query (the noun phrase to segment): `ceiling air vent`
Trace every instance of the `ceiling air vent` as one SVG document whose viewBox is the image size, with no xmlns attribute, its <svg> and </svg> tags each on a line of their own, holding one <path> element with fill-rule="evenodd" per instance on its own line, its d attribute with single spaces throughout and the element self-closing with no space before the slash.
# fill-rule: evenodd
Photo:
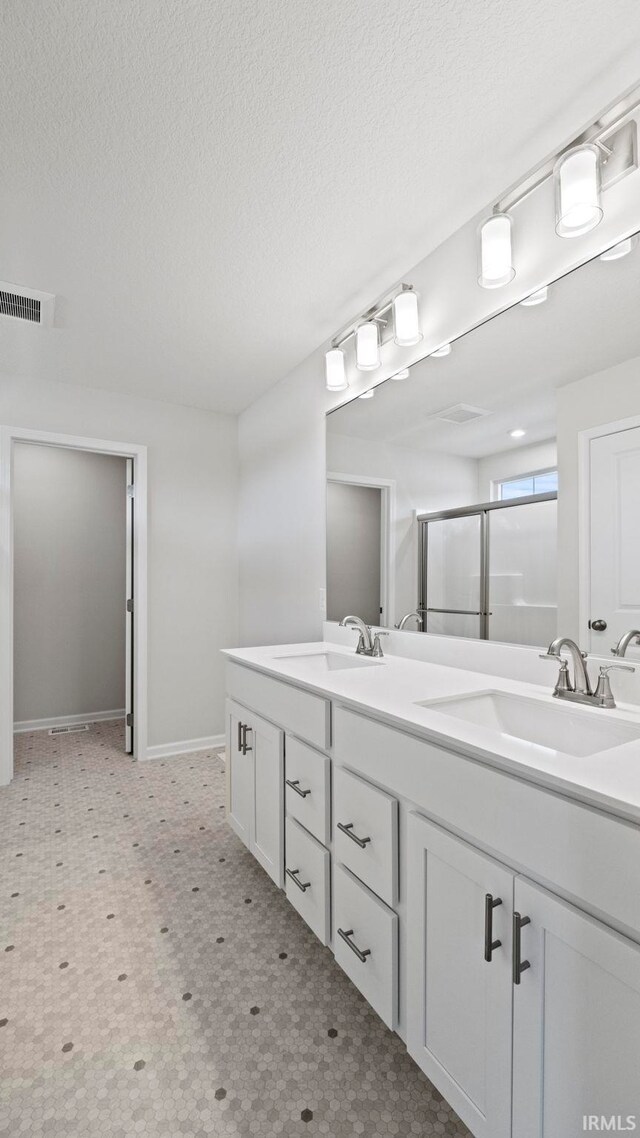
<svg viewBox="0 0 640 1138">
<path fill-rule="evenodd" d="M 463 403 L 460 403 L 437 412 L 432 417 L 448 422 L 461 425 L 489 415 L 491 412 L 485 409 Z"/>
<path fill-rule="evenodd" d="M 0 316 L 5 316 L 42 326 L 51 326 L 53 322 L 53 314 L 55 295 L 0 281 Z"/>
</svg>

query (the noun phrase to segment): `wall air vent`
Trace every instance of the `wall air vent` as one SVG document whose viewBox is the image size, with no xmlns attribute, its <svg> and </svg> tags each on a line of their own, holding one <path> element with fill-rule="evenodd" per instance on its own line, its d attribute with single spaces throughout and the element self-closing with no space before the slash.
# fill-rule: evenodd
<svg viewBox="0 0 640 1138">
<path fill-rule="evenodd" d="M 434 413 L 433 417 L 449 423 L 461 425 L 485 417 L 491 413 L 490 411 L 474 406 L 463 403 L 460 403 Z"/>
<path fill-rule="evenodd" d="M 53 315 L 55 295 L 0 281 L 0 316 L 10 317 L 41 326 L 51 326 L 53 322 Z"/>
<path fill-rule="evenodd" d="M 85 732 L 89 730 L 89 724 L 74 725 L 66 725 L 53 728 L 49 730 L 48 734 L 51 736 L 74 733 Z"/>
</svg>

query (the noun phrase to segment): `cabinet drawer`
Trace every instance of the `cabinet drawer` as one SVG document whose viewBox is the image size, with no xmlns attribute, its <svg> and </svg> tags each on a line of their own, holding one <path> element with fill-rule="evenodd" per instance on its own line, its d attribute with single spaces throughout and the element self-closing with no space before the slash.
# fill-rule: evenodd
<svg viewBox="0 0 640 1138">
<path fill-rule="evenodd" d="M 334 788 L 333 808 L 334 828 L 334 848 L 338 858 L 389 905 L 396 906 L 398 898 L 398 802 L 389 795 L 342 768 L 335 768 L 333 776 Z"/>
<path fill-rule="evenodd" d="M 295 818 L 323 844 L 328 845 L 330 838 L 330 759 L 295 739 L 287 736 L 286 741 L 285 778 L 285 794 L 288 815 Z"/>
<path fill-rule="evenodd" d="M 244 666 L 233 663 L 227 663 L 227 693 L 233 699 L 321 749 L 328 749 L 331 744 L 331 702 L 318 695 L 305 691 Z"/>
<path fill-rule="evenodd" d="M 336 960 L 390 1029 L 395 1029 L 397 1021 L 398 979 L 398 917 L 342 866 L 334 866 L 334 952 Z"/>
<path fill-rule="evenodd" d="M 330 933 L 330 856 L 328 851 L 292 819 L 287 817 L 285 835 L 285 889 L 287 897 L 323 944 L 328 944 Z"/>
</svg>

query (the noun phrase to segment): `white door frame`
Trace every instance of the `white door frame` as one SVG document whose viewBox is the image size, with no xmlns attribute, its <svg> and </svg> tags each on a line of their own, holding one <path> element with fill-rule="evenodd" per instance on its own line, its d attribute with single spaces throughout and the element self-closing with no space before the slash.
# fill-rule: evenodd
<svg viewBox="0 0 640 1138">
<path fill-rule="evenodd" d="M 134 622 L 135 641 L 134 670 L 135 709 L 134 720 L 134 758 L 145 758 L 147 750 L 147 448 L 143 446 L 9 426 L 0 426 L 0 630 L 0 780 L 0 785 L 8 784 L 13 776 L 14 735 L 13 650 L 14 594 L 13 585 L 13 447 L 17 441 L 99 453 L 134 459 L 136 522 L 134 541 L 134 593 L 135 599 Z"/>
<path fill-rule="evenodd" d="M 587 629 L 591 610 L 591 567 L 590 563 L 591 545 L 591 480 L 590 449 L 592 440 L 612 434 L 640 427 L 640 415 L 627 418 L 580 431 L 578 435 L 578 542 L 579 626 L 580 635 Z"/>
<path fill-rule="evenodd" d="M 393 538 L 395 523 L 395 503 L 396 481 L 367 476 L 328 472 L 326 477 L 328 482 L 343 483 L 381 489 L 381 601 L 382 611 L 379 624 L 383 627 L 390 627 L 395 607 L 395 560 L 393 556 Z"/>
</svg>

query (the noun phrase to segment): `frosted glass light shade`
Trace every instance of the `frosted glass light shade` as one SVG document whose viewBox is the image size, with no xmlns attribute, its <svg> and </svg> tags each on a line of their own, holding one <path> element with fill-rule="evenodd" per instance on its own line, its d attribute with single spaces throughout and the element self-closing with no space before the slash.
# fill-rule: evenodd
<svg viewBox="0 0 640 1138">
<path fill-rule="evenodd" d="M 620 242 L 600 255 L 600 260 L 605 262 L 619 259 L 629 254 L 635 246 L 638 239 L 634 236 Z"/>
<path fill-rule="evenodd" d="M 380 358 L 378 325 L 371 320 L 359 325 L 356 331 L 356 365 L 359 370 L 375 370 L 380 367 Z"/>
<path fill-rule="evenodd" d="M 402 381 L 408 379 L 411 371 L 407 368 L 400 370 L 391 376 L 391 380 L 396 381 Z"/>
<path fill-rule="evenodd" d="M 397 295 L 393 301 L 394 333 L 394 341 L 399 346 L 410 346 L 419 342 L 423 338 L 420 330 L 418 300 L 417 294 L 413 290 L 407 289 Z"/>
<path fill-rule="evenodd" d="M 520 303 L 523 306 L 535 306 L 546 301 L 548 296 L 548 286 L 542 286 L 541 288 L 533 292 L 523 299 Z"/>
<path fill-rule="evenodd" d="M 374 397 L 375 393 L 375 389 L 371 388 L 363 393 L 358 397 L 361 399 L 370 399 Z"/>
<path fill-rule="evenodd" d="M 451 353 L 452 348 L 449 342 L 443 344 L 430 355 L 434 358 L 439 358 L 447 356 Z"/>
<path fill-rule="evenodd" d="M 497 213 L 486 219 L 480 227 L 479 284 L 485 288 L 496 288 L 508 284 L 516 275 L 513 264 L 512 243 L 512 223 L 510 215 Z"/>
<path fill-rule="evenodd" d="M 569 151 L 557 160 L 554 169 L 556 204 L 556 233 L 562 237 L 576 237 L 588 232 L 597 226 L 602 219 L 603 213 L 600 202 L 600 157 L 597 148 L 591 145 L 585 145 Z"/>
<path fill-rule="evenodd" d="M 348 385 L 345 366 L 345 354 L 341 349 L 335 348 L 326 352 L 325 357 L 326 388 L 331 391 L 338 391 L 346 389 Z"/>
</svg>

